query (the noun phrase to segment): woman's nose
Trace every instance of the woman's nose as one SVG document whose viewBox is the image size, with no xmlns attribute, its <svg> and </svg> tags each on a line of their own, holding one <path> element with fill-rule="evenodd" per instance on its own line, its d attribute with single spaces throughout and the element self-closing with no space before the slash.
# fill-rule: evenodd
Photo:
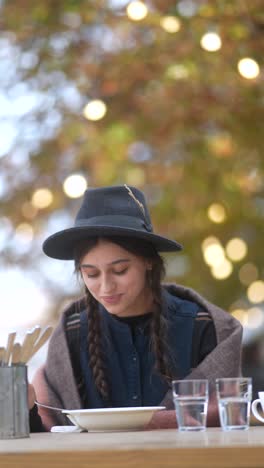
<svg viewBox="0 0 264 468">
<path fill-rule="evenodd" d="M 113 277 L 112 279 L 111 275 L 104 275 L 102 276 L 101 289 L 103 293 L 109 293 L 113 291 L 115 287 L 115 283 Z"/>
</svg>

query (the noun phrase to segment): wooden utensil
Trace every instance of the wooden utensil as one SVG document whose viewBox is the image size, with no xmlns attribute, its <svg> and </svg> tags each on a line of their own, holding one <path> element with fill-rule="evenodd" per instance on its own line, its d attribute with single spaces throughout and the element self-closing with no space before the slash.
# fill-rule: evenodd
<svg viewBox="0 0 264 468">
<path fill-rule="evenodd" d="M 11 356 L 14 343 L 16 336 L 16 332 L 10 332 L 8 336 L 7 346 L 6 347 L 4 356 L 3 360 L 3 364 L 5 365 L 9 365 L 10 356 Z"/>
<path fill-rule="evenodd" d="M 30 355 L 29 354 L 28 360 L 30 360 L 49 339 L 52 333 L 53 329 L 52 327 L 47 327 L 39 338 L 37 342 L 35 344 Z"/>
<path fill-rule="evenodd" d="M 0 347 L 0 365 L 1 367 L 4 363 L 5 349 L 5 347 Z"/>
<path fill-rule="evenodd" d="M 13 346 L 11 361 L 12 365 L 15 364 L 20 364 L 21 354 L 21 347 L 20 343 L 15 343 Z"/>
<path fill-rule="evenodd" d="M 21 352 L 21 363 L 26 363 L 29 359 L 32 353 L 34 345 L 39 336 L 41 329 L 38 325 L 31 331 L 27 332 L 27 333 L 24 339 Z"/>
</svg>

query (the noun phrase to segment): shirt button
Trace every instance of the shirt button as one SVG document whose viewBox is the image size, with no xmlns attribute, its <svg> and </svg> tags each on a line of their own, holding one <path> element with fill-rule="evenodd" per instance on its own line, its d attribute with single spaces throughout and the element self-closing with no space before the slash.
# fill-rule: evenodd
<svg viewBox="0 0 264 468">
<path fill-rule="evenodd" d="M 133 358 L 134 363 L 135 362 L 137 361 L 137 357 L 135 355 Z"/>
<path fill-rule="evenodd" d="M 133 395 L 132 399 L 134 400 L 138 399 L 138 395 Z"/>
</svg>

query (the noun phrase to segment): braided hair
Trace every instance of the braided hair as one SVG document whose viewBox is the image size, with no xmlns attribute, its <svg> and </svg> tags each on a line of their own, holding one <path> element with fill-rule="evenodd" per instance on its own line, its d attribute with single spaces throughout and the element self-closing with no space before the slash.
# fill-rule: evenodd
<svg viewBox="0 0 264 468">
<path fill-rule="evenodd" d="M 149 332 L 150 336 L 151 347 L 155 357 L 155 369 L 166 381 L 170 382 L 172 378 L 168 362 L 168 354 L 166 345 L 167 323 L 162 305 L 162 293 L 161 282 L 165 274 L 164 261 L 155 248 L 150 242 L 141 239 L 129 238 L 118 236 L 109 236 L 105 237 L 94 237 L 81 242 L 75 250 L 75 271 L 80 274 L 80 267 L 81 261 L 84 255 L 97 245 L 99 240 L 103 239 L 116 244 L 133 254 L 149 260 L 152 266 L 152 268 L 146 272 L 147 276 L 147 283 L 152 293 L 154 303 L 152 313 Z M 90 359 L 89 364 L 92 371 L 96 387 L 102 397 L 106 402 L 110 400 L 109 384 L 107 381 L 104 361 L 102 349 L 102 342 L 100 320 L 100 316 L 98 312 L 98 303 L 85 285 L 85 295 L 87 307 L 88 321 L 88 347 Z"/>
</svg>

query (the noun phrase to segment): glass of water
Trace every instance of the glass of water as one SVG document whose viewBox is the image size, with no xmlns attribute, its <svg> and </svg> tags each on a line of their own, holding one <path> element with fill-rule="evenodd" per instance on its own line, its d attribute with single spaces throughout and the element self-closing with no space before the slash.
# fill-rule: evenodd
<svg viewBox="0 0 264 468">
<path fill-rule="evenodd" d="M 216 388 L 220 421 L 222 429 L 226 431 L 237 429 L 242 430 L 248 429 L 249 425 L 250 411 L 250 407 L 252 396 L 252 378 L 237 377 L 239 378 L 222 378 L 216 379 Z"/>
<path fill-rule="evenodd" d="M 172 382 L 172 390 L 177 422 L 179 431 L 201 431 L 206 429 L 206 423 L 208 404 L 208 382 L 205 378 L 201 380 L 176 380 Z"/>
</svg>

